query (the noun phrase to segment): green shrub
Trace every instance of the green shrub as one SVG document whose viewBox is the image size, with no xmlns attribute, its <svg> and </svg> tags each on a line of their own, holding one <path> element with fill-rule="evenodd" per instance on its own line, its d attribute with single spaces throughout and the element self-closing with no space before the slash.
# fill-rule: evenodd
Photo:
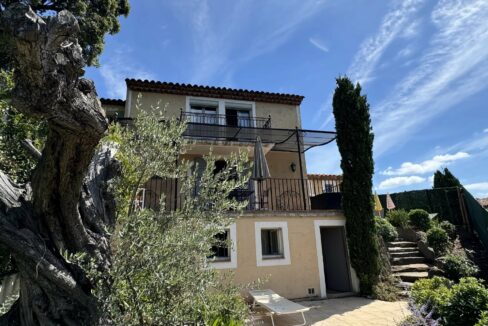
<svg viewBox="0 0 488 326">
<path fill-rule="evenodd" d="M 454 240 L 456 237 L 457 236 L 456 229 L 455 225 L 451 223 L 448 221 L 441 221 L 438 226 L 447 232 L 448 235 L 451 240 Z"/>
<path fill-rule="evenodd" d="M 439 312 L 441 317 L 444 321 L 444 324 L 451 326 L 458 326 L 475 325 L 480 318 L 482 313 L 487 309 L 488 301 L 488 291 L 483 284 L 482 281 L 472 277 L 468 277 L 460 279 L 460 283 L 453 285 L 451 291 L 448 304 L 441 306 Z"/>
<path fill-rule="evenodd" d="M 386 215 L 386 216 L 388 220 L 393 226 L 401 228 L 405 228 L 408 226 L 409 222 L 409 216 L 406 210 L 402 209 L 397 209 L 399 210 L 395 210 L 389 211 Z"/>
<path fill-rule="evenodd" d="M 451 244 L 447 232 L 443 229 L 439 227 L 435 226 L 427 230 L 427 241 L 430 247 L 434 249 L 436 256 L 440 256 L 445 253 L 449 251 Z"/>
<path fill-rule="evenodd" d="M 413 209 L 408 213 L 410 224 L 413 226 L 423 231 L 427 231 L 430 227 L 431 223 L 428 212 L 422 209 Z"/>
<path fill-rule="evenodd" d="M 452 280 L 457 281 L 463 277 L 475 276 L 479 271 L 478 267 L 469 260 L 465 255 L 457 254 L 448 254 L 442 259 L 443 263 L 443 269 L 446 277 Z"/>
<path fill-rule="evenodd" d="M 477 323 L 476 322 L 475 326 L 488 326 L 488 311 L 483 311 L 481 314 L 481 316 Z"/>
<path fill-rule="evenodd" d="M 399 290 L 395 283 L 392 282 L 392 280 L 384 280 L 386 281 L 381 281 L 377 283 L 377 284 L 373 286 L 373 298 L 379 300 L 393 302 L 398 300 L 399 294 Z"/>
<path fill-rule="evenodd" d="M 450 287 L 452 286 L 453 282 L 443 277 L 436 276 L 430 279 L 421 279 L 416 281 L 413 285 L 411 289 L 411 296 L 414 302 L 418 306 L 422 306 L 427 305 L 437 311 L 441 307 L 447 305 L 450 295 Z"/>
<path fill-rule="evenodd" d="M 394 226 L 384 218 L 379 217 L 375 217 L 375 221 L 378 234 L 383 238 L 386 242 L 395 240 L 397 238 L 398 234 Z"/>
</svg>

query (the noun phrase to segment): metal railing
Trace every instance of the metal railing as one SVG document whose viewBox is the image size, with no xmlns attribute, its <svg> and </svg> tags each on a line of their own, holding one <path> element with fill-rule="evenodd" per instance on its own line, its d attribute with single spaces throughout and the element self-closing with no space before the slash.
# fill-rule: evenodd
<svg viewBox="0 0 488 326">
<path fill-rule="evenodd" d="M 305 187 L 302 186 L 302 179 L 297 179 L 271 178 L 259 181 L 251 179 L 245 187 L 236 189 L 230 193 L 229 197 L 233 198 L 239 201 L 246 201 L 247 205 L 244 210 L 247 211 L 298 211 L 340 209 L 341 205 L 340 180 L 328 180 L 304 179 Z M 139 192 L 135 206 L 142 208 L 161 209 L 161 202 L 167 210 L 175 210 L 181 208 L 184 201 L 183 197 L 180 193 L 180 186 L 177 179 L 166 179 L 155 177 L 145 183 Z M 192 193 L 192 196 L 198 195 L 198 186 Z"/>
<path fill-rule="evenodd" d="M 232 115 L 227 114 L 223 115 L 219 114 L 199 113 L 181 111 L 180 116 L 182 120 L 186 120 L 187 122 L 192 123 L 210 125 L 216 125 L 238 127 L 268 128 L 271 128 L 271 116 L 267 117 L 251 117 Z"/>
</svg>

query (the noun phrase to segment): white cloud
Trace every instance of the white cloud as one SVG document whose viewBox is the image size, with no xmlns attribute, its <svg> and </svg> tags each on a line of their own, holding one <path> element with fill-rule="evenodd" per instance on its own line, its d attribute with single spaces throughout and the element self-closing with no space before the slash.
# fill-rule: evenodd
<svg viewBox="0 0 488 326">
<path fill-rule="evenodd" d="M 464 185 L 466 186 L 464 187 L 470 191 L 481 192 L 488 192 L 488 182 L 480 182 L 479 183 L 475 183 Z"/>
<path fill-rule="evenodd" d="M 403 176 L 401 177 L 395 177 L 389 178 L 381 182 L 378 187 L 380 190 L 394 188 L 415 184 L 418 184 L 426 182 L 427 180 L 426 178 L 418 176 Z"/>
<path fill-rule="evenodd" d="M 132 50 L 126 47 L 124 48 L 115 50 L 113 54 L 104 56 L 101 62 L 101 66 L 98 70 L 103 80 L 106 90 L 107 96 L 111 98 L 120 99 L 125 99 L 126 95 L 126 85 L 125 80 L 126 78 L 151 79 L 155 79 L 153 75 L 140 66 L 140 65 L 130 58 L 129 54 Z"/>
<path fill-rule="evenodd" d="M 488 133 L 488 128 L 487 128 L 483 130 L 483 133 Z"/>
<path fill-rule="evenodd" d="M 430 159 L 419 163 L 405 162 L 401 164 L 400 168 L 396 169 L 390 167 L 383 171 L 382 174 L 391 176 L 396 175 L 424 174 L 433 172 L 455 161 L 466 158 L 470 157 L 469 153 L 463 152 L 458 152 L 454 154 L 437 155 Z"/>
<path fill-rule="evenodd" d="M 376 35 L 365 40 L 360 47 L 360 48 L 346 74 L 355 82 L 359 82 L 363 85 L 367 82 L 374 78 L 372 74 L 383 54 L 391 43 L 398 37 L 402 37 L 409 27 L 412 29 L 412 16 L 419 8 L 423 1 L 415 0 L 401 1 L 398 6 L 386 14 Z"/>
<path fill-rule="evenodd" d="M 373 115 L 374 132 L 377 136 L 375 139 L 376 157 L 393 148 L 397 148 L 409 139 L 411 134 L 416 134 L 421 127 L 438 115 L 478 92 L 488 87 L 488 47 L 484 46 L 488 43 L 488 2 L 484 0 L 461 0 L 459 1 L 440 1 L 433 10 L 431 17 L 436 29 L 414 69 L 396 85 L 389 96 L 377 105 Z"/>
<path fill-rule="evenodd" d="M 329 48 L 320 40 L 316 38 L 312 37 L 310 39 L 309 37 L 309 42 L 313 45 L 318 49 L 324 52 L 329 52 Z"/>
</svg>

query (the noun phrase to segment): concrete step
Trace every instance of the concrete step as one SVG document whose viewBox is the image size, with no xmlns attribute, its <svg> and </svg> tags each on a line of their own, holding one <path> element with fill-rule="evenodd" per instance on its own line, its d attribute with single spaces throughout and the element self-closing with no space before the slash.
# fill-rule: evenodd
<svg viewBox="0 0 488 326">
<path fill-rule="evenodd" d="M 406 247 L 389 247 L 388 250 L 390 253 L 397 252 L 405 252 L 418 250 L 417 246 L 415 245 L 416 246 Z"/>
<path fill-rule="evenodd" d="M 424 256 L 420 253 L 421 252 L 417 250 L 415 251 L 396 252 L 390 252 L 390 256 L 391 258 L 410 257 L 422 257 Z"/>
<path fill-rule="evenodd" d="M 403 290 L 410 290 L 413 285 L 413 282 L 406 282 L 402 281 L 397 284 L 397 287 Z"/>
<path fill-rule="evenodd" d="M 398 277 L 404 282 L 414 282 L 419 279 L 424 278 L 428 278 L 428 272 L 404 272 L 400 273 L 394 273 L 393 275 Z"/>
<path fill-rule="evenodd" d="M 392 258 L 391 261 L 392 265 L 406 265 L 420 263 L 425 263 L 426 261 L 424 257 L 401 257 L 399 258 Z"/>
<path fill-rule="evenodd" d="M 393 273 L 406 272 L 428 272 L 430 268 L 429 265 L 421 263 L 415 263 L 417 264 L 399 265 L 392 265 L 391 269 Z"/>
<path fill-rule="evenodd" d="M 406 241 L 395 241 L 393 242 L 388 242 L 388 247 L 415 247 L 418 245 L 414 242 Z"/>
</svg>

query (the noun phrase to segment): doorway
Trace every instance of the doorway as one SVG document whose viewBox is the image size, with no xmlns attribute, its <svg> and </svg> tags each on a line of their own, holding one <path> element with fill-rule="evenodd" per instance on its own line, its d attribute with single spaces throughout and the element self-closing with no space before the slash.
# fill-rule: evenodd
<svg viewBox="0 0 488 326">
<path fill-rule="evenodd" d="M 351 276 L 350 272 L 345 233 L 345 228 L 342 226 L 328 226 L 326 227 L 320 227 L 320 233 L 323 262 L 323 270 L 327 295 L 327 297 L 331 297 L 331 295 L 352 291 Z"/>
</svg>

